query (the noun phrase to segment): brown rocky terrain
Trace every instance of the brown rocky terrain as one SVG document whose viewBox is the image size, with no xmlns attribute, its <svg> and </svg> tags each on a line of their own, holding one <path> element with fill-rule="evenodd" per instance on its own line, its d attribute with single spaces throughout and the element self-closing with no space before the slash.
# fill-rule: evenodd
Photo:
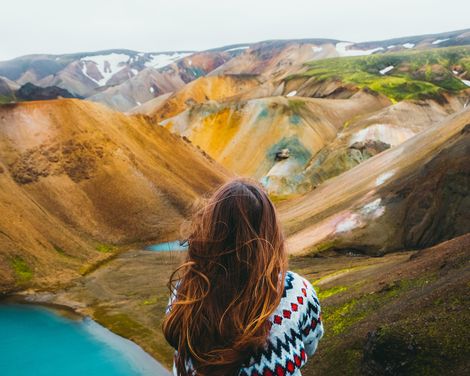
<svg viewBox="0 0 470 376">
<path fill-rule="evenodd" d="M 332 252 L 311 256 L 290 258 L 290 269 L 302 274 L 314 284 L 322 304 L 325 335 L 320 343 L 318 351 L 302 371 L 302 375 L 438 375 L 444 373 L 451 375 L 465 375 L 470 348 L 463 339 L 469 336 L 469 303 L 465 292 L 470 281 L 468 266 L 470 243 L 470 236 L 466 235 L 420 251 L 393 253 L 380 258 Z M 40 295 L 41 300 L 74 306 L 80 312 L 88 314 L 115 332 L 135 341 L 162 363 L 170 367 L 173 352 L 164 339 L 160 330 L 169 292 L 166 286 L 170 273 L 178 266 L 184 256 L 181 252 L 163 253 L 133 250 L 119 256 L 62 293 Z"/>
<path fill-rule="evenodd" d="M 469 135 L 470 111 L 467 109 L 450 118 L 427 129 L 398 146 L 387 150 L 344 173 L 323 183 L 315 190 L 303 196 L 280 205 L 281 215 L 289 235 L 291 253 L 306 253 L 329 249 L 350 249 L 371 254 L 376 254 L 409 248 L 422 248 L 468 232 L 470 223 L 469 212 L 469 153 L 470 142 Z"/>
</svg>

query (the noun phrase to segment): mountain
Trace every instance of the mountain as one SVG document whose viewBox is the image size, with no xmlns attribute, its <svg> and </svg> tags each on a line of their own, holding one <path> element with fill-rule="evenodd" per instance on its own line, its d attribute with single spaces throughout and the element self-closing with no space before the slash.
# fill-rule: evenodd
<svg viewBox="0 0 470 376">
<path fill-rule="evenodd" d="M 161 122 L 169 130 L 187 138 L 228 169 L 242 175 L 247 175 L 262 181 L 273 195 L 285 195 L 288 189 L 282 186 L 276 188 L 274 180 L 283 180 L 301 170 L 310 159 L 336 137 L 338 132 L 346 121 L 358 115 L 385 107 L 389 102 L 386 98 L 362 92 L 348 100 L 331 100 L 325 99 L 272 97 L 242 101 L 230 101 L 223 103 L 208 103 L 194 106 L 173 118 Z M 284 148 L 290 153 L 287 159 L 277 158 Z"/>
<path fill-rule="evenodd" d="M 280 204 L 281 217 L 289 238 L 289 249 L 293 254 L 323 251 L 329 249 L 351 250 L 377 255 L 396 250 L 423 248 L 466 233 L 470 231 L 469 171 L 470 161 L 470 109 L 466 109 L 428 128 L 401 144 L 387 150 L 344 173 L 323 183 L 315 190 L 295 199 Z"/>
<path fill-rule="evenodd" d="M 15 96 L 17 100 L 25 101 L 44 100 L 54 99 L 61 98 L 74 98 L 74 96 L 66 90 L 55 86 L 49 87 L 40 87 L 30 83 L 27 83 L 22 86 L 16 91 Z"/>
<path fill-rule="evenodd" d="M 385 95 L 395 102 L 406 99 L 422 99 L 433 98 L 438 99 L 443 92 L 458 92 L 470 87 L 470 47 L 453 47 L 422 51 L 400 52 L 395 53 L 317 61 L 307 63 L 303 69 L 287 77 L 283 81 L 285 93 L 293 92 L 297 95 L 320 97 L 335 95 L 347 96 L 365 87 Z"/>
<path fill-rule="evenodd" d="M 205 103 L 209 101 L 223 101 L 244 92 L 257 87 L 260 83 L 257 79 L 251 76 L 235 75 L 228 75 L 224 76 L 212 76 L 199 78 L 187 84 L 181 89 L 174 93 L 164 97 L 160 96 L 140 106 L 135 107 L 131 112 L 134 113 L 142 113 L 150 116 L 159 121 L 172 117 L 195 105 Z"/>
<path fill-rule="evenodd" d="M 171 131 L 186 137 L 227 168 L 240 174 L 251 176 L 263 182 L 273 197 L 286 198 L 315 189 L 325 181 L 344 172 L 383 151 L 396 146 L 450 115 L 466 107 L 470 102 L 470 95 L 467 66 L 470 55 L 470 47 L 453 47 L 427 51 L 402 52 L 369 56 L 345 57 L 314 61 L 304 64 L 296 71 L 279 79 L 267 79 L 261 84 L 241 90 L 231 96 L 218 96 L 213 92 L 198 96 L 192 88 L 198 88 L 197 80 L 175 94 L 158 101 L 153 107 L 145 105 L 146 112 Z M 217 93 L 224 93 L 223 87 L 232 88 L 234 78 L 254 81 L 254 76 L 234 75 L 230 76 L 212 76 L 204 79 L 217 79 Z M 263 82 L 261 76 L 256 76 L 257 82 Z"/>
<path fill-rule="evenodd" d="M 30 55 L 21 57 L 8 61 L 0 62 L 0 75 L 16 82 L 21 85 L 29 82 L 39 86 L 57 86 L 65 89 L 78 96 L 84 97 L 92 95 L 102 87 L 119 84 L 136 75 L 147 67 L 157 69 L 192 53 L 190 52 L 172 52 L 146 53 L 128 50 L 107 50 L 103 51 L 58 55 Z"/>
<path fill-rule="evenodd" d="M 180 59 L 177 62 L 169 63 L 158 69 L 154 68 L 146 68 L 128 80 L 116 86 L 111 87 L 95 95 L 89 97 L 89 100 L 104 103 L 110 107 L 123 111 L 127 111 L 160 95 L 171 92 L 174 92 L 184 87 L 184 85 L 206 74 L 225 62 L 229 60 L 240 51 L 229 49 L 228 51 L 218 50 L 196 53 Z"/>
<path fill-rule="evenodd" d="M 357 43 L 330 39 L 276 40 L 226 46 L 205 51 L 142 52 L 121 49 L 58 55 L 29 55 L 0 63 L 0 75 L 14 81 L 20 86 L 28 82 L 43 87 L 56 86 L 64 89 L 78 97 L 88 97 L 92 100 L 104 103 L 112 108 L 125 111 L 151 100 L 156 96 L 181 89 L 185 84 L 201 76 L 238 75 L 256 75 L 261 82 L 272 79 L 278 79 L 297 71 L 306 62 L 328 58 L 367 55 L 378 55 L 404 51 L 419 51 L 425 49 L 439 49 L 443 47 L 469 45 L 469 29 L 437 34 L 405 37 L 379 41 Z"/>
<path fill-rule="evenodd" d="M 0 106 L 0 206 L 2 213 L 0 220 L 0 290 L 32 284 L 38 286 L 64 283 L 114 252 L 114 245 L 152 240 L 159 241 L 175 235 L 189 208 L 195 199 L 224 181 L 228 173 L 191 145 L 141 116 L 128 116 L 112 111 L 101 105 L 74 99 L 64 99 L 52 101 L 30 102 Z"/>
</svg>

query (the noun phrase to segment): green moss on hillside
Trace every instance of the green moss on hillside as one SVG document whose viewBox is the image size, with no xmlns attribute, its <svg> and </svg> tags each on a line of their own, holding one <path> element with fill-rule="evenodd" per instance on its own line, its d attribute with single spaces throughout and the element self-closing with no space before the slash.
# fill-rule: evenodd
<svg viewBox="0 0 470 376">
<path fill-rule="evenodd" d="M 111 253 L 117 250 L 117 248 L 111 245 L 107 244 L 99 244 L 96 246 L 96 250 L 99 252 L 104 253 Z"/>
<path fill-rule="evenodd" d="M 452 73 L 452 67 L 459 66 L 467 69 L 470 64 L 470 48 L 466 47 L 438 49 L 427 51 L 415 51 L 354 57 L 346 57 L 320 60 L 307 63 L 309 68 L 306 72 L 291 76 L 287 79 L 303 77 L 307 78 L 314 77 L 319 82 L 330 80 L 339 80 L 346 84 L 352 84 L 362 88 L 368 88 L 385 95 L 393 101 L 399 101 L 407 99 L 414 99 L 437 98 L 445 91 L 454 92 L 468 88 L 465 84 Z M 385 74 L 381 74 L 380 71 L 390 66 L 394 68 Z"/>
<path fill-rule="evenodd" d="M 18 283 L 22 284 L 27 282 L 31 280 L 33 276 L 33 272 L 30 267 L 22 257 L 16 256 L 10 260 L 10 264 L 15 274 L 16 279 Z"/>
</svg>

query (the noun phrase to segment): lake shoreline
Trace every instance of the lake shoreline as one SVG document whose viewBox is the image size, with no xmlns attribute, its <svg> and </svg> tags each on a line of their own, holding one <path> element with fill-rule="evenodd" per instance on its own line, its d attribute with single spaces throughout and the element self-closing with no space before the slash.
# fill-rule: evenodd
<svg viewBox="0 0 470 376">
<path fill-rule="evenodd" d="M 114 340 L 112 342 L 121 341 L 120 347 L 126 352 L 132 352 L 136 357 L 136 353 L 142 359 L 148 363 L 154 362 L 158 365 L 156 371 L 159 375 L 165 373 L 165 376 L 170 375 L 168 368 L 133 340 L 115 332 L 105 325 L 94 318 L 92 311 L 84 305 L 77 302 L 69 301 L 59 294 L 65 290 L 59 290 L 55 292 L 36 291 L 31 289 L 27 289 L 13 292 L 15 293 L 4 293 L 0 294 L 0 305 L 21 305 L 35 307 L 42 307 L 49 310 L 62 317 L 75 321 L 91 322 L 93 329 L 93 335 L 99 337 L 103 338 L 107 337 L 108 341 Z M 147 368 L 155 365 L 146 364 Z M 152 360 L 145 360 L 146 356 Z M 60 298 L 60 302 L 56 301 Z M 109 345 L 111 343 L 105 342 Z"/>
</svg>

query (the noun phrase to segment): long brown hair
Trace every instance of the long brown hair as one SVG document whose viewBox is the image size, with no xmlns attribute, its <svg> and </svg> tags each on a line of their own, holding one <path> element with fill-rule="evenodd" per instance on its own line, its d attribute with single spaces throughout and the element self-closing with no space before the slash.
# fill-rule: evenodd
<svg viewBox="0 0 470 376">
<path fill-rule="evenodd" d="M 187 375 L 186 362 L 190 359 L 197 375 L 226 376 L 237 375 L 240 369 L 249 359 L 251 354 L 262 348 L 269 332 L 268 319 L 278 305 L 282 295 L 287 263 L 283 237 L 274 206 L 262 187 L 254 181 L 243 179 L 236 179 L 219 188 L 193 218 L 188 239 L 189 246 L 186 260 L 173 274 L 170 280 L 170 289 L 177 293 L 163 324 L 163 331 L 166 339 L 177 351 L 175 363 L 179 375 Z"/>
</svg>

